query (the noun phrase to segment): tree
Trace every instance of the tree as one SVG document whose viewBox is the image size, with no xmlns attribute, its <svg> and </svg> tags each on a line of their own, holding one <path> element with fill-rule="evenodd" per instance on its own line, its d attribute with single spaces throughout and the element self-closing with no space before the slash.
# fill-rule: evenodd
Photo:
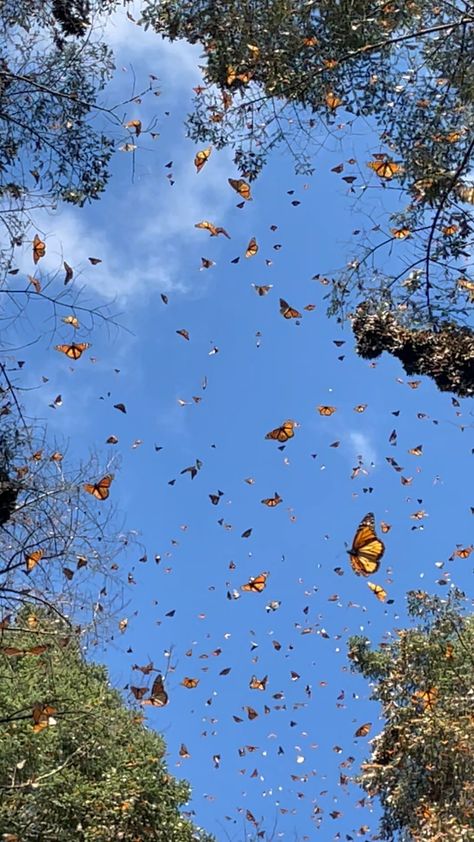
<svg viewBox="0 0 474 842">
<path fill-rule="evenodd" d="M 169 2 L 145 0 L 141 22 L 172 40 L 179 37 L 204 46 L 204 86 L 197 89 L 194 110 L 188 120 L 189 136 L 220 148 L 229 145 L 235 150 L 235 163 L 245 178 L 256 178 L 274 147 L 284 143 L 294 156 L 297 172 L 311 173 L 321 136 L 332 135 L 343 141 L 346 128 L 369 136 L 372 149 L 374 132 L 380 137 L 371 161 L 360 161 L 353 180 L 364 178 L 363 189 L 374 182 L 384 189 L 398 187 L 407 204 L 392 212 L 386 224 L 371 230 L 331 284 L 330 313 L 342 319 L 369 314 L 382 321 L 388 313 L 402 331 L 431 331 L 437 356 L 443 356 L 446 340 L 442 333 L 467 326 L 474 297 L 474 276 L 471 268 L 474 186 L 471 177 L 474 143 L 471 130 L 474 101 L 474 13 L 471 4 L 463 2 L 412 0 L 408 3 L 376 2 L 372 0 L 295 0 L 264 0 L 242 3 L 232 0 L 173 0 Z M 456 371 L 443 388 L 457 390 L 453 382 L 464 378 L 459 394 L 474 394 L 474 337 L 468 326 L 470 369 L 463 375 Z M 411 370 L 437 378 L 424 357 L 412 351 Z M 375 356 L 383 350 L 365 335 L 366 356 Z M 405 240 L 400 258 L 393 257 L 394 243 Z M 456 347 L 461 357 L 467 348 L 461 340 Z M 392 353 L 389 337 L 384 348 Z"/>
<path fill-rule="evenodd" d="M 136 127 L 124 127 L 123 103 L 110 108 L 99 99 L 114 71 L 113 55 L 100 30 L 102 16 L 114 10 L 119 4 L 118 0 L 49 0 L 37 4 L 34 0 L 6 0 L 0 6 L 0 128 L 2 139 L 0 150 L 0 221 L 3 225 L 7 245 L 0 250 L 0 273 L 4 274 L 11 266 L 14 249 L 23 242 L 32 214 L 41 207 L 53 208 L 63 201 L 81 206 L 100 197 L 108 182 L 110 160 L 118 138 L 136 136 Z"/>
<path fill-rule="evenodd" d="M 370 795 L 378 795 L 382 805 L 381 838 L 433 842 L 460 842 L 474 838 L 474 723 L 472 715 L 472 699 L 474 695 L 474 616 L 465 614 L 464 595 L 454 588 L 445 599 L 418 591 L 408 592 L 408 613 L 417 620 L 416 626 L 396 631 L 397 636 L 373 650 L 366 638 L 352 637 L 349 642 L 352 668 L 372 681 L 372 699 L 381 703 L 385 722 L 383 731 L 372 740 L 372 757 L 362 767 L 360 782 Z"/>
<path fill-rule="evenodd" d="M 63 621 L 47 612 L 25 606 L 10 626 L 4 619 L 1 625 L 0 656 L 0 789 L 0 837 L 11 842 L 35 842 L 39 839 L 58 842 L 113 842 L 124 840 L 128 842 L 212 842 L 211 837 L 192 825 L 180 812 L 180 807 L 190 797 L 187 784 L 174 778 L 167 772 L 164 760 L 165 746 L 161 737 L 144 725 L 142 711 L 127 708 L 118 692 L 111 689 L 105 668 L 86 663 L 81 654 L 79 639 Z"/>
<path fill-rule="evenodd" d="M 91 458 L 89 462 L 78 466 L 68 465 L 62 453 L 30 430 L 22 426 L 17 414 L 11 416 L 20 423 L 16 427 L 4 420 L 0 437 L 0 514 L 0 611 L 3 616 L 14 615 L 24 603 L 47 606 L 57 615 L 67 619 L 69 625 L 79 622 L 83 630 L 97 634 L 97 626 L 122 608 L 122 582 L 119 566 L 119 556 L 135 543 L 129 534 L 123 532 L 110 500 L 100 498 L 84 489 L 88 482 L 91 489 L 103 475 L 113 478 L 112 463 L 101 467 L 97 459 Z"/>
</svg>

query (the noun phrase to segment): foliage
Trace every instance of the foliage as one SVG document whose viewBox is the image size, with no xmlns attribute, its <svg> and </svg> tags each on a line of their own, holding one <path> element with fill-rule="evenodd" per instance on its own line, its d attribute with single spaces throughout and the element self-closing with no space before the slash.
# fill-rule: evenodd
<svg viewBox="0 0 474 842">
<path fill-rule="evenodd" d="M 57 842 L 103 842 L 156 840 L 160 842 L 211 842 L 210 838 L 181 815 L 179 808 L 190 797 L 187 783 L 175 779 L 167 772 L 164 760 L 165 748 L 162 738 L 144 725 L 141 713 L 127 708 L 116 690 L 110 689 L 105 668 L 88 664 L 82 658 L 79 638 L 59 619 L 25 607 L 12 625 L 2 622 L 0 652 L 0 784 L 2 791 L 0 802 L 0 838 L 17 842 L 35 842 L 39 839 Z"/>
<path fill-rule="evenodd" d="M 408 593 L 408 613 L 418 621 L 416 626 L 396 631 L 397 637 L 372 650 L 366 638 L 351 637 L 349 655 L 354 669 L 373 681 L 372 699 L 381 702 L 385 723 L 383 730 L 373 741 L 372 756 L 362 767 L 361 784 L 370 794 L 379 796 L 383 809 L 380 838 L 437 842 L 457 842 L 472 839 L 474 832 L 474 766 L 472 700 L 474 696 L 474 616 L 464 614 L 463 594 L 453 589 L 445 600 L 419 591 Z"/>
<path fill-rule="evenodd" d="M 380 156 L 372 161 L 360 161 L 352 179 L 364 190 L 376 186 L 392 199 L 395 190 L 409 202 L 402 208 L 393 207 L 386 222 L 362 233 L 363 241 L 332 282 L 329 311 L 340 319 L 351 317 L 359 303 L 368 301 L 373 312 L 382 313 L 389 309 L 406 329 L 426 328 L 435 332 L 441 322 L 466 325 L 474 298 L 474 281 L 470 266 L 472 247 L 474 185 L 471 178 L 474 144 L 471 130 L 474 108 L 474 17 L 470 4 L 423 0 L 395 3 L 378 0 L 296 0 L 263 0 L 241 3 L 234 0 L 145 0 L 142 23 L 171 39 L 180 38 L 204 45 L 204 86 L 197 89 L 194 110 L 187 125 L 194 140 L 234 148 L 236 165 L 248 179 L 256 178 L 274 147 L 282 144 L 294 155 L 297 172 L 313 172 L 316 149 L 332 137 L 341 145 L 347 132 L 369 137 L 378 134 L 380 144 L 365 153 Z M 387 162 L 394 170 L 382 169 Z M 387 273 L 387 261 L 394 272 Z"/>
</svg>

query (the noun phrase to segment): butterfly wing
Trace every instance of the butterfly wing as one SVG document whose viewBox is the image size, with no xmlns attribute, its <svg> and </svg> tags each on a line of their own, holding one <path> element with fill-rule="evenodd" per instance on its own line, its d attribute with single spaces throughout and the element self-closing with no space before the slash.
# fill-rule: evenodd
<svg viewBox="0 0 474 842">
<path fill-rule="evenodd" d="M 351 549 L 349 551 L 351 566 L 355 573 L 359 575 L 367 576 L 377 572 L 380 565 L 380 561 L 384 553 L 385 547 L 382 541 L 376 537 L 374 516 L 372 513 L 368 513 L 361 522 L 356 532 Z"/>
<path fill-rule="evenodd" d="M 145 704 L 149 704 L 155 706 L 161 707 L 167 705 L 168 701 L 168 696 L 164 688 L 163 679 L 161 675 L 158 675 L 155 679 L 153 683 L 149 699 L 142 702 Z"/>
</svg>

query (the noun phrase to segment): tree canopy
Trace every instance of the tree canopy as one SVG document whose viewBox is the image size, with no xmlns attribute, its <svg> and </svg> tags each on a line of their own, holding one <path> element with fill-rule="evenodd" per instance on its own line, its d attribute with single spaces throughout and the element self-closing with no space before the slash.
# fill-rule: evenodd
<svg viewBox="0 0 474 842">
<path fill-rule="evenodd" d="M 361 313 L 383 318 L 387 312 L 397 322 L 398 346 L 408 343 L 402 331 L 410 330 L 411 357 L 407 370 L 431 375 L 440 387 L 470 395 L 474 393 L 474 339 L 468 327 L 474 290 L 471 264 L 474 190 L 471 174 L 474 146 L 472 134 L 474 83 L 472 56 L 474 45 L 474 17 L 469 4 L 420 0 L 402 4 L 369 0 L 350 2 L 264 0 L 260 2 L 160 2 L 145 0 L 142 21 L 169 39 L 182 38 L 203 45 L 204 85 L 198 87 L 188 127 L 191 138 L 234 150 L 235 163 L 245 178 L 255 179 L 274 148 L 281 145 L 293 155 L 298 173 L 313 173 L 321 145 L 340 144 L 353 133 L 370 138 L 371 147 L 362 151 L 363 159 L 348 161 L 355 169 L 343 176 L 354 191 L 377 188 L 390 192 L 390 208 L 382 223 L 365 233 L 331 283 L 330 312 L 341 319 Z M 469 372 L 461 373 L 453 362 L 444 383 L 419 346 L 418 329 L 433 331 L 436 357 L 443 356 L 446 340 L 436 335 L 448 330 L 449 342 L 459 356 L 469 360 Z M 376 356 L 384 350 L 394 353 L 389 340 L 371 345 L 369 331 L 358 345 L 363 356 Z M 373 148 L 374 130 L 380 142 Z"/>
<path fill-rule="evenodd" d="M 105 668 L 84 662 L 79 638 L 63 621 L 33 607 L 24 608 L 11 625 L 4 618 L 1 625 L 0 654 L 0 723 L 1 737 L 0 764 L 0 837 L 11 842 L 34 842 L 38 840 L 103 842 L 156 840 L 160 842 L 211 842 L 211 838 L 188 821 L 179 810 L 190 796 L 187 784 L 174 778 L 166 769 L 164 742 L 158 734 L 146 727 L 141 711 L 127 708 L 117 691 L 111 689 Z"/>
<path fill-rule="evenodd" d="M 454 589 L 445 599 L 416 590 L 408 594 L 408 613 L 418 621 L 414 627 L 398 630 L 376 650 L 372 649 L 367 638 L 351 637 L 349 655 L 353 669 L 372 681 L 372 698 L 381 703 L 385 722 L 382 732 L 372 740 L 372 757 L 362 766 L 361 783 L 370 795 L 379 796 L 383 810 L 380 838 L 437 842 L 456 842 L 471 839 L 474 832 L 473 790 L 474 768 L 472 700 L 474 694 L 474 616 L 465 614 L 464 594 Z"/>
</svg>

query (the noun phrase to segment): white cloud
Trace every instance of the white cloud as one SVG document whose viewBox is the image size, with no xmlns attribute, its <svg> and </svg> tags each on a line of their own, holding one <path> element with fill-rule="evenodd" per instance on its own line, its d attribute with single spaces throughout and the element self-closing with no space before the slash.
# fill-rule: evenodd
<svg viewBox="0 0 474 842">
<path fill-rule="evenodd" d="M 375 465 L 377 462 L 377 454 L 373 443 L 367 434 L 351 430 L 348 435 L 349 441 L 353 448 L 353 454 L 356 459 L 360 456 L 365 467 L 369 467 L 371 463 Z"/>
</svg>

